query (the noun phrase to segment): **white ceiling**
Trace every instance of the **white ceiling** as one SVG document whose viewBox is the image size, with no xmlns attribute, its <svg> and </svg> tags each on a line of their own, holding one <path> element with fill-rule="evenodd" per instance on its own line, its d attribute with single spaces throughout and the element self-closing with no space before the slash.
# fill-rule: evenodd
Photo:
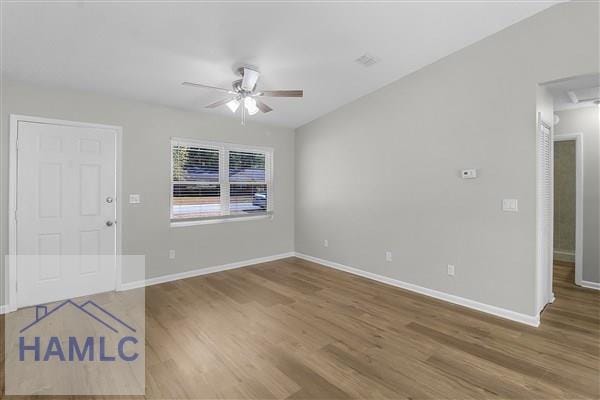
<svg viewBox="0 0 600 400">
<path fill-rule="evenodd" d="M 236 77 L 232 69 L 241 63 L 255 64 L 262 71 L 259 89 L 305 89 L 304 99 L 268 99 L 267 103 L 275 109 L 272 113 L 250 117 L 269 124 L 297 127 L 426 65 L 542 10 L 557 2 L 481 2 L 304 2 L 192 3 L 188 2 L 112 3 L 2 3 L 2 74 L 6 78 L 92 91 L 176 107 L 232 115 L 225 107 L 213 111 L 205 110 L 203 106 L 221 98 L 220 93 L 180 86 L 181 81 L 191 81 L 227 88 Z M 366 52 L 381 59 L 379 63 L 367 68 L 352 61 Z"/>
<path fill-rule="evenodd" d="M 578 108 L 596 106 L 592 101 L 580 101 L 583 99 L 597 97 L 600 86 L 600 73 L 571 78 L 563 79 L 545 84 L 549 91 L 553 97 L 555 111 L 559 111 Z M 575 98 L 579 100 L 579 103 L 574 103 L 568 92 L 574 92 Z"/>
</svg>

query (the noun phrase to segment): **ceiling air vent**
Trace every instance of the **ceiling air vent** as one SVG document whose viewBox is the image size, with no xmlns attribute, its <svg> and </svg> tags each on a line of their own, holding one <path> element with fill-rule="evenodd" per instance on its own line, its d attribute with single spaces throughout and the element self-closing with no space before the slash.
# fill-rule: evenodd
<svg viewBox="0 0 600 400">
<path fill-rule="evenodd" d="M 355 60 L 355 62 L 364 66 L 365 67 L 369 67 L 379 62 L 378 58 L 368 54 L 364 54 Z"/>
</svg>

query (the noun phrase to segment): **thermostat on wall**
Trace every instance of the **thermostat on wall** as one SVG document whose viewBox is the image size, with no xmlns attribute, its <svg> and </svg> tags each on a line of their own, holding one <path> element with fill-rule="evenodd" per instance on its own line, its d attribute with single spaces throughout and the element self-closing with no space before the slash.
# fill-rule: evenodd
<svg viewBox="0 0 600 400">
<path fill-rule="evenodd" d="M 461 171 L 461 175 L 463 179 L 473 179 L 477 177 L 477 170 L 475 169 L 466 169 Z"/>
</svg>

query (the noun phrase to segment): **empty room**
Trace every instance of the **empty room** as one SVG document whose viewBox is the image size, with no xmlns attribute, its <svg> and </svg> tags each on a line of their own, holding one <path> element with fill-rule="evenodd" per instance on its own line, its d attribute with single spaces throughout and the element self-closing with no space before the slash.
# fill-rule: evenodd
<svg viewBox="0 0 600 400">
<path fill-rule="evenodd" d="M 239 399 L 600 399 L 600 2 L 592 1 L 0 1 L 0 398 Z"/>
</svg>

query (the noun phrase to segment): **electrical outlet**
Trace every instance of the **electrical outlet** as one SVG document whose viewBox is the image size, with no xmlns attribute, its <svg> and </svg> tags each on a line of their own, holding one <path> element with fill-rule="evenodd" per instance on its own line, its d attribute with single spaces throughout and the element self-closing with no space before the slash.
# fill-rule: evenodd
<svg viewBox="0 0 600 400">
<path fill-rule="evenodd" d="M 392 260 L 392 252 L 388 251 L 386 251 L 385 256 L 387 262 L 391 262 Z"/>
<path fill-rule="evenodd" d="M 323 242 L 323 246 L 325 247 L 329 247 L 329 243 L 327 239 L 326 238 Z"/>
<path fill-rule="evenodd" d="M 169 259 L 175 259 L 175 250 L 169 250 Z"/>
<path fill-rule="evenodd" d="M 450 265 L 447 266 L 447 272 L 449 276 L 454 276 L 455 274 L 455 267 L 456 266 L 448 264 Z"/>
</svg>

